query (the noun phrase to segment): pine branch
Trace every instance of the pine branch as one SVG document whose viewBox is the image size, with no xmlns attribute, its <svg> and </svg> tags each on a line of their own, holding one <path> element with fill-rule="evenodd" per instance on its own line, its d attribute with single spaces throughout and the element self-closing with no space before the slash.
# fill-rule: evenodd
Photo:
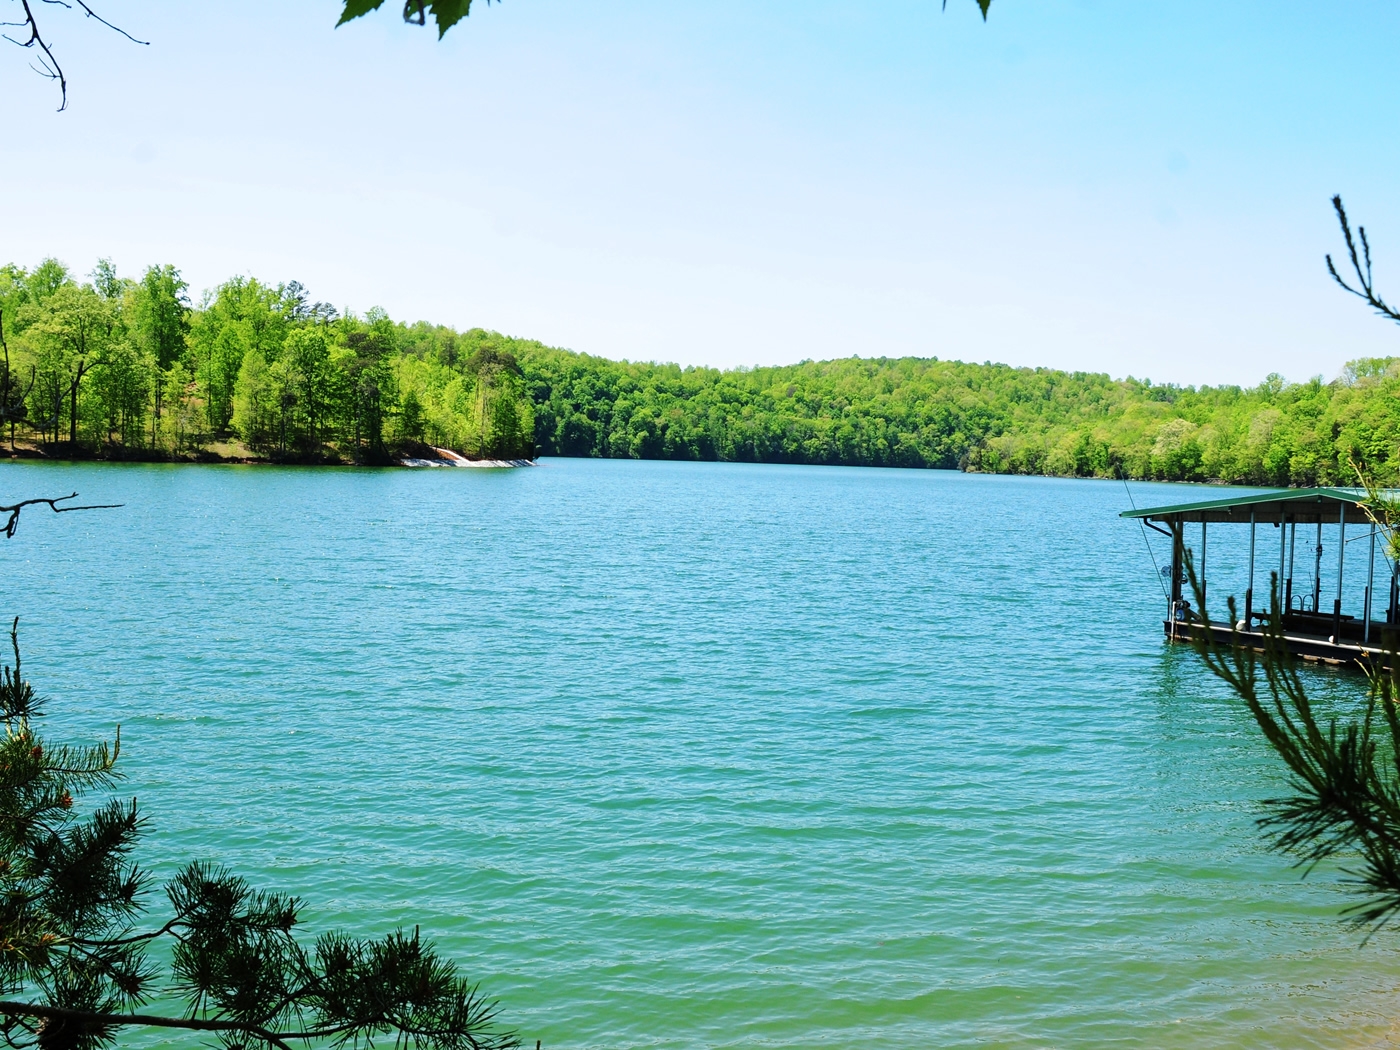
<svg viewBox="0 0 1400 1050">
<path fill-rule="evenodd" d="M 1300 676 L 1296 660 L 1284 640 L 1277 574 L 1271 574 L 1271 612 L 1262 630 L 1262 652 L 1256 652 L 1257 637 L 1245 641 L 1233 625 L 1228 649 L 1216 644 L 1200 585 L 1188 552 L 1185 566 L 1201 612 L 1193 624 L 1192 641 L 1207 666 L 1243 700 L 1270 745 L 1290 772 L 1290 795 L 1265 800 L 1259 826 L 1270 834 L 1272 849 L 1294 856 L 1305 876 L 1324 861 L 1341 857 L 1348 866 L 1342 869 L 1346 885 L 1363 899 L 1342 912 L 1353 923 L 1368 930 L 1367 937 L 1400 914 L 1400 710 L 1400 654 L 1389 652 L 1390 671 L 1371 674 L 1366 707 L 1360 720 L 1341 724 L 1334 718 L 1321 725 Z M 1267 694 L 1260 695 L 1258 671 L 1262 666 Z M 1237 621 L 1234 597 L 1228 603 L 1231 625 Z"/>
<path fill-rule="evenodd" d="M 280 1034 L 240 1022 L 212 1019 L 167 1017 L 160 1015 L 82 1010 L 31 1003 L 0 1000 L 0 1016 L 7 1017 L 15 1016 L 73 1022 L 86 1026 L 99 1026 L 105 1029 L 132 1026 L 144 1026 L 195 1031 L 245 1034 L 283 1050 L 292 1050 L 291 1046 Z M 292 1039 L 301 1038 L 293 1034 Z"/>
<path fill-rule="evenodd" d="M 1369 245 L 1364 227 L 1358 227 L 1357 232 L 1363 249 L 1359 258 L 1354 236 L 1340 195 L 1334 195 L 1332 201 L 1346 244 L 1349 258 L 1357 284 L 1355 288 L 1340 276 L 1329 253 L 1325 258 L 1328 271 L 1336 284 L 1349 293 L 1363 299 L 1379 314 L 1400 323 L 1400 310 L 1391 307 L 1375 292 L 1372 274 L 1372 267 Z"/>
<path fill-rule="evenodd" d="M 318 1041 L 371 1045 L 379 1035 L 433 1050 L 512 1050 L 518 1037 L 495 1026 L 497 1009 L 413 931 L 373 941 L 337 934 L 324 935 L 309 952 L 294 936 L 301 902 L 293 896 L 262 892 L 223 868 L 203 861 L 189 864 L 165 887 L 174 915 L 153 931 L 134 932 L 150 879 L 131 857 L 145 822 L 134 800 L 109 799 L 82 821 L 74 816 L 72 792 L 111 782 L 119 746 L 46 748 L 30 727 L 42 704 L 21 672 L 16 620 L 11 630 L 16 664 L 0 675 L 8 731 L 0 738 L 0 992 L 13 998 L 0 1004 L 0 1038 L 11 1046 L 37 1045 L 44 1050 L 97 1050 L 129 1026 L 144 1025 L 216 1033 L 229 1048 L 275 1050 Z M 151 985 L 164 973 L 189 1010 L 183 1018 L 136 1013 L 149 998 Z M 171 943 L 168 971 L 147 959 L 148 946 L 167 936 Z"/>
</svg>

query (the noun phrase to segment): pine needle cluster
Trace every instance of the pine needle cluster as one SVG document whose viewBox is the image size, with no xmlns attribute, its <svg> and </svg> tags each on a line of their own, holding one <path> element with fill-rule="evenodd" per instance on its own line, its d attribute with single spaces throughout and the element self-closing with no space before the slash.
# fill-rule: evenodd
<svg viewBox="0 0 1400 1050">
<path fill-rule="evenodd" d="M 294 897 L 254 890 L 245 880 L 212 863 L 192 862 L 164 887 L 170 918 L 155 928 L 142 928 L 155 880 L 132 857 L 146 822 L 134 800 L 102 800 L 82 816 L 84 798 L 115 786 L 121 737 L 88 748 L 47 745 L 35 728 L 46 706 L 21 671 L 16 619 L 10 634 L 15 663 L 0 672 L 0 892 L 0 1036 L 9 1047 L 37 1046 L 43 1050 L 91 1050 L 113 1044 L 121 1031 L 147 1025 L 198 1032 L 232 1050 L 277 1050 L 324 1045 L 373 1046 L 377 1037 L 424 1050 L 511 1050 L 520 1041 L 496 1024 L 497 1007 L 414 931 L 397 931 L 377 940 L 330 932 L 307 946 L 295 936 L 302 902 Z M 150 1001 L 183 999 L 183 1013 L 140 1013 Z M 168 967 L 155 961 L 151 948 L 169 942 Z"/>
<path fill-rule="evenodd" d="M 1264 800 L 1265 814 L 1258 820 L 1275 850 L 1293 857 L 1306 874 L 1325 861 L 1339 860 L 1345 884 L 1359 899 L 1342 914 L 1370 935 L 1400 915 L 1400 706 L 1400 658 L 1393 650 L 1369 668 L 1365 707 L 1351 720 L 1320 716 L 1284 639 L 1276 574 L 1272 574 L 1271 614 L 1259 633 L 1245 639 L 1234 629 L 1229 647 L 1214 643 L 1199 582 L 1188 556 L 1188 575 L 1196 592 L 1203 630 L 1193 631 L 1193 643 L 1209 669 L 1229 685 L 1244 702 L 1289 773 L 1289 793 Z M 1239 623 L 1234 596 L 1228 602 L 1230 624 Z"/>
</svg>

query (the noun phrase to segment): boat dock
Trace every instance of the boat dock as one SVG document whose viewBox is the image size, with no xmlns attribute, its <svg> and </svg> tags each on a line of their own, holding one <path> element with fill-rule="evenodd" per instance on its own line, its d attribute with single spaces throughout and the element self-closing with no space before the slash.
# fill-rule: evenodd
<svg viewBox="0 0 1400 1050">
<path fill-rule="evenodd" d="M 1400 578 L 1384 552 L 1384 535 L 1366 509 L 1366 493 L 1330 487 L 1292 490 L 1123 512 L 1122 517 L 1135 519 L 1171 539 L 1171 566 L 1162 570 L 1170 579 L 1164 631 L 1170 641 L 1190 641 L 1205 625 L 1183 591 L 1188 550 L 1204 597 L 1208 595 L 1208 525 L 1227 525 L 1249 529 L 1249 569 L 1241 619 L 1235 624 L 1210 622 L 1210 632 L 1218 644 L 1229 645 L 1233 639 L 1263 649 L 1264 628 L 1271 621 L 1270 574 L 1276 572 L 1281 588 L 1282 640 L 1290 651 L 1303 659 L 1341 665 L 1376 666 L 1396 646 L 1400 628 Z M 1366 582 L 1361 607 L 1344 612 L 1343 601 L 1349 527 L 1368 530 L 1369 544 L 1361 570 Z M 1321 584 L 1325 538 L 1330 547 L 1335 536 L 1336 592 L 1323 595 Z M 1297 555 L 1311 563 L 1311 588 L 1299 593 L 1294 586 Z M 1383 601 L 1378 602 L 1375 583 L 1377 534 L 1382 540 Z M 1255 571 L 1262 557 L 1262 610 L 1255 607 Z M 1187 526 L 1199 524 L 1199 546 L 1188 546 Z M 1305 548 L 1298 550 L 1300 525 Z M 1197 541 L 1196 530 L 1191 528 L 1190 543 Z M 1365 534 L 1356 534 L 1350 542 L 1362 540 Z"/>
</svg>

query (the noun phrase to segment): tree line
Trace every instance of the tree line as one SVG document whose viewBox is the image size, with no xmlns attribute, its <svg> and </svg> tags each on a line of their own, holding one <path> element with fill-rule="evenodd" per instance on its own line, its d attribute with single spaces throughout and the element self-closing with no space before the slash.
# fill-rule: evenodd
<svg viewBox="0 0 1400 1050">
<path fill-rule="evenodd" d="M 55 259 L 46 259 L 31 270 L 11 264 L 0 267 L 0 422 L 13 451 L 20 440 L 51 454 L 100 455 L 112 458 L 218 458 L 251 455 L 278 461 L 381 463 L 425 445 L 445 446 L 474 458 L 532 458 L 534 421 L 519 364 L 490 332 L 462 334 L 441 326 L 397 324 L 377 308 L 361 317 L 312 300 L 298 282 L 270 285 L 247 276 L 230 279 L 191 303 L 181 271 L 170 265 L 148 267 L 139 280 L 120 276 L 105 259 L 82 281 Z"/>
<path fill-rule="evenodd" d="M 923 358 L 847 358 L 777 367 L 721 369 L 609 360 L 486 331 L 393 321 L 380 309 L 358 316 L 312 299 L 301 285 L 234 277 L 191 302 L 181 272 L 171 265 L 148 267 L 139 279 L 122 278 L 105 260 L 84 281 L 50 258 L 32 269 L 0 266 L 0 422 L 8 439 L 52 453 L 130 458 L 255 456 L 276 461 L 382 463 L 425 445 L 447 447 L 470 457 L 515 459 L 546 455 L 938 468 L 999 473 L 1299 485 L 1351 483 L 1353 461 L 1388 479 L 1400 460 L 1400 357 L 1353 360 L 1337 378 L 1289 382 L 1273 374 L 1254 387 L 1154 384 L 1149 379 Z"/>
<path fill-rule="evenodd" d="M 1384 473 L 1400 450 L 1400 358 L 1353 360 L 1336 380 L 1291 383 L 1274 374 L 1256 386 L 1182 386 L 1103 374 L 917 358 L 850 358 L 767 368 L 721 370 L 620 362 L 518 342 L 516 348 L 534 404 L 538 446 L 544 454 L 938 468 L 1000 473 L 1295 485 L 1355 482 L 1350 460 Z"/>
</svg>

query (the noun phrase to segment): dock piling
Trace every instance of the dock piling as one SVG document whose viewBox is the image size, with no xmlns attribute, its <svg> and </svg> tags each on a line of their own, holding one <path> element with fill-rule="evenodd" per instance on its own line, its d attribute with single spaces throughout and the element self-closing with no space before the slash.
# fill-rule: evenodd
<svg viewBox="0 0 1400 1050">
<path fill-rule="evenodd" d="M 1320 517 L 1317 523 L 1317 539 L 1315 549 L 1315 562 L 1312 610 L 1315 614 L 1320 614 L 1320 567 L 1323 550 L 1322 543 L 1322 523 Z"/>
<path fill-rule="evenodd" d="M 1376 527 L 1373 522 L 1370 532 L 1367 586 L 1365 590 L 1364 612 L 1365 616 L 1363 631 L 1363 642 L 1369 645 L 1369 635 L 1371 626 L 1372 610 L 1372 595 L 1374 583 L 1375 544 L 1376 534 Z"/>
<path fill-rule="evenodd" d="M 1343 588 L 1343 577 L 1345 546 L 1345 520 L 1346 506 L 1343 502 L 1340 506 L 1339 517 L 1338 563 L 1338 574 L 1336 598 L 1334 603 L 1333 620 L 1333 637 L 1336 642 L 1341 642 L 1341 611 Z"/>
<path fill-rule="evenodd" d="M 1202 607 L 1199 613 L 1204 617 L 1206 613 L 1207 578 L 1206 574 L 1207 536 L 1207 524 L 1204 518 L 1201 522 L 1201 547 L 1200 570 L 1200 595 Z"/>
<path fill-rule="evenodd" d="M 1252 625 L 1252 604 L 1255 562 L 1256 520 L 1255 511 L 1250 512 L 1250 534 L 1248 583 L 1245 596 L 1245 615 L 1244 619 L 1246 631 L 1250 630 Z"/>
<path fill-rule="evenodd" d="M 1285 613 L 1291 609 L 1292 589 L 1296 548 L 1296 538 L 1297 522 L 1293 521 L 1290 531 L 1288 568 L 1285 586 L 1285 599 L 1283 609 Z"/>
</svg>

